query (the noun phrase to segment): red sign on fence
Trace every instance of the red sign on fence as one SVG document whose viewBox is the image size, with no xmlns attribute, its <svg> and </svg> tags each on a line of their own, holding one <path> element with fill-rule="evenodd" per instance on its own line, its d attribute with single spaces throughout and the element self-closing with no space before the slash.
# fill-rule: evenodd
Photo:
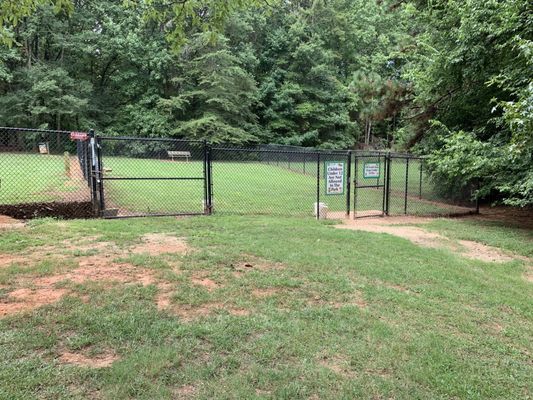
<svg viewBox="0 0 533 400">
<path fill-rule="evenodd" d="M 88 139 L 88 136 L 86 132 L 79 132 L 74 131 L 70 132 L 70 139 L 73 140 L 79 140 L 84 141 Z"/>
</svg>

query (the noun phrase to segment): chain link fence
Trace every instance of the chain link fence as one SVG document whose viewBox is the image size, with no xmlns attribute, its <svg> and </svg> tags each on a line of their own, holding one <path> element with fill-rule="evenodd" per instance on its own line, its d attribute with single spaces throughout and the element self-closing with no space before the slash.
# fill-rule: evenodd
<svg viewBox="0 0 533 400">
<path fill-rule="evenodd" d="M 18 218 L 30 218 L 38 216 L 89 217 L 94 215 L 92 202 L 90 168 L 91 156 L 87 142 L 74 139 L 88 137 L 86 132 L 76 132 L 0 127 L 0 214 L 8 215 Z"/>
<path fill-rule="evenodd" d="M 150 138 L 98 137 L 97 142 L 98 154 L 101 165 L 98 172 L 100 183 L 99 207 L 104 218 L 153 215 L 192 215 L 204 213 L 207 205 L 206 198 L 206 144 L 202 141 Z"/>
<path fill-rule="evenodd" d="M 453 197 L 439 191 L 439 185 L 434 182 L 423 158 L 407 154 L 372 151 L 344 151 L 311 149 L 293 146 L 263 145 L 240 147 L 229 145 L 211 145 L 204 141 L 152 138 L 99 136 L 91 133 L 12 128 L 0 128 L 0 213 L 21 218 L 44 216 L 117 218 L 139 216 L 215 214 L 296 216 L 322 218 L 353 218 L 388 215 L 439 215 L 446 216 L 476 212 L 473 191 Z"/>
</svg>

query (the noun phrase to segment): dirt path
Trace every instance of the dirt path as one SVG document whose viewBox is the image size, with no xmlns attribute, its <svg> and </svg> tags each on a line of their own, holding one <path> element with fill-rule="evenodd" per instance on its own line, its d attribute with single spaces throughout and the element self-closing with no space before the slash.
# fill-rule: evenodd
<svg viewBox="0 0 533 400">
<path fill-rule="evenodd" d="M 344 220 L 342 225 L 336 225 L 335 227 L 341 229 L 359 230 L 368 232 L 379 233 L 386 233 L 407 239 L 420 246 L 434 248 L 443 248 L 459 254 L 467 258 L 479 260 L 487 262 L 507 262 L 516 259 L 533 261 L 521 256 L 509 254 L 497 248 L 485 245 L 477 242 L 465 240 L 454 241 L 437 233 L 429 231 L 419 227 L 411 226 L 405 226 L 409 224 L 423 224 L 432 220 L 429 218 L 406 216 L 399 217 L 375 218 L 365 218 L 353 220 Z"/>
</svg>

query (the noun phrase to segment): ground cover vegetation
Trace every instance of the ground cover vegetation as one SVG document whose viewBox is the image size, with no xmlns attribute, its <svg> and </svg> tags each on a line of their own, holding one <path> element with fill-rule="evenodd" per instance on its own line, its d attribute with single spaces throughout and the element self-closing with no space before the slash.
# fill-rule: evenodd
<svg viewBox="0 0 533 400">
<path fill-rule="evenodd" d="M 335 222 L 294 218 L 219 216 L 210 217 L 72 221 L 34 220 L 23 226 L 0 231 L 0 397 L 12 399 L 109 398 L 115 399 L 202 398 L 206 399 L 249 398 L 333 399 L 342 398 L 422 398 L 507 399 L 527 398 L 531 393 L 532 270 L 530 233 L 507 223 L 479 222 L 472 220 L 438 220 L 428 223 L 406 218 L 399 227 L 383 226 L 383 218 L 376 221 L 384 230 L 363 231 L 371 226 L 368 218 L 341 230 L 334 227 Z M 427 228 L 440 234 L 420 245 L 399 236 L 392 229 L 420 236 Z M 466 240 L 482 240 L 493 248 L 479 247 L 477 252 L 462 253 Z M 496 260 L 478 260 L 484 251 L 496 253 Z"/>
</svg>

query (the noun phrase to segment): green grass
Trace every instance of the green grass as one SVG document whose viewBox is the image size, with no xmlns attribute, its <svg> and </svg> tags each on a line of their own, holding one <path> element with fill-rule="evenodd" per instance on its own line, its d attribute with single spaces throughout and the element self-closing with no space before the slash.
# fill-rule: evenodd
<svg viewBox="0 0 533 400">
<path fill-rule="evenodd" d="M 153 219 L 69 221 L 37 220 L 26 230 L 0 231 L 0 254 L 29 254 L 45 245 L 58 246 L 57 251 L 39 260 L 30 270 L 13 267 L 5 274 L 0 295 L 5 296 L 32 272 L 39 276 L 55 273 L 45 260 L 64 254 L 68 258 L 56 266 L 67 270 L 80 256 L 61 248 L 63 239 L 72 242 L 96 236 L 123 249 L 139 243 L 143 234 L 157 232 L 185 238 L 195 250 L 186 255 L 126 256 L 124 261 L 149 269 L 173 286 L 172 307 L 200 307 L 216 302 L 224 307 L 197 319 L 185 320 L 172 311 L 156 310 L 157 286 L 80 284 L 71 286 L 72 294 L 59 302 L 24 314 L 16 314 L 0 320 L 0 398 L 19 399 L 107 398 L 112 399 L 160 399 L 185 397 L 202 399 L 271 398 L 302 399 L 377 398 L 416 399 L 514 399 L 531 397 L 533 310 L 531 306 L 532 286 L 522 276 L 527 265 L 520 261 L 498 264 L 469 260 L 445 250 L 423 248 L 391 235 L 334 229 L 329 223 L 293 218 L 215 216 L 184 219 L 165 218 Z M 509 246 L 511 236 L 518 247 L 531 248 L 531 237 L 524 232 L 497 226 L 479 226 L 473 222 L 452 228 L 458 221 L 435 221 L 432 226 L 453 238 L 479 238 L 489 231 L 491 244 Z M 64 350 L 89 354 L 111 351 L 120 358 L 108 368 L 92 369 L 63 364 L 57 359 Z M 200 272 L 220 285 L 211 292 L 191 282 L 191 277 Z M 235 267 L 243 262 L 269 264 L 278 268 L 252 268 L 241 276 L 234 276 Z M 231 315 L 232 307 L 249 311 L 247 315 Z M 270 296 L 254 296 L 254 290 L 270 290 Z"/>
<path fill-rule="evenodd" d="M 533 258 L 533 231 L 523 228 L 513 227 L 501 222 L 494 221 L 472 220 L 461 220 L 437 219 L 427 224 L 422 225 L 425 229 L 437 231 L 445 235 L 453 237 L 457 239 L 476 241 L 487 245 L 497 247 L 524 256 Z"/>
<path fill-rule="evenodd" d="M 77 178 L 73 179 L 68 178 L 65 172 L 65 163 L 63 155 L 52 155 L 9 153 L 0 153 L 0 204 L 13 204 L 31 202 L 41 202 L 56 201 L 68 199 L 72 192 L 83 189 L 85 184 L 83 180 Z"/>
<path fill-rule="evenodd" d="M 309 162 L 303 174 L 303 163 L 283 163 L 229 162 L 213 161 L 213 193 L 214 209 L 216 213 L 284 215 L 311 216 L 317 195 L 316 164 L 310 164 L 315 168 L 309 173 Z M 117 208 L 127 213 L 203 212 L 203 181 L 133 180 L 105 180 L 105 191 L 108 208 Z M 199 162 L 171 162 L 167 160 L 137 159 L 114 157 L 105 157 L 105 167 L 112 169 L 108 176 L 119 177 L 203 177 L 203 164 Z M 419 172 L 417 163 L 410 167 L 409 191 L 415 196 L 410 198 L 408 212 L 418 214 L 445 214 L 455 211 L 455 207 L 442 204 L 437 204 L 418 199 Z M 357 196 L 357 210 L 382 210 L 383 189 L 359 189 Z M 402 214 L 404 210 L 404 175 L 399 172 L 392 175 L 392 186 L 401 188 L 391 195 L 390 214 Z M 346 211 L 346 193 L 342 195 L 326 195 L 324 179 L 320 185 L 320 201 L 327 203 L 329 211 L 340 213 Z M 372 184 L 377 183 L 375 179 L 363 179 L 361 166 L 358 170 L 359 183 Z M 423 196 L 428 199 L 430 188 L 426 187 Z M 353 191 L 351 205 L 353 209 Z"/>
</svg>

